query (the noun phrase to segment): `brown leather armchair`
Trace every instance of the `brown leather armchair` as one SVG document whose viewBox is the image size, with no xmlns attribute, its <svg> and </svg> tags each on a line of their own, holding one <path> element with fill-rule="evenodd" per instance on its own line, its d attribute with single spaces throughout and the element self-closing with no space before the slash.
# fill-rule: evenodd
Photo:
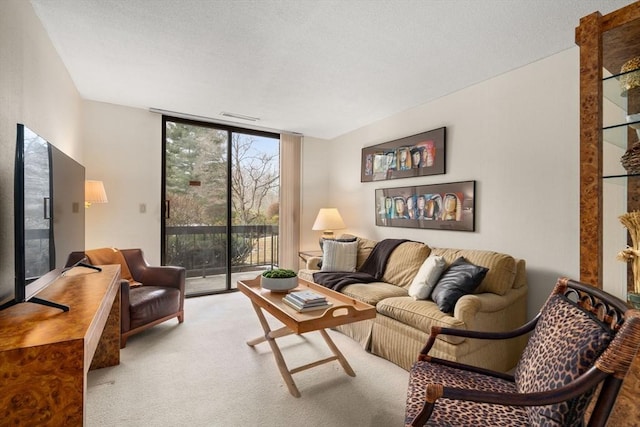
<svg viewBox="0 0 640 427">
<path fill-rule="evenodd" d="M 184 304 L 186 271 L 183 267 L 169 266 L 150 266 L 145 259 L 141 249 L 125 249 L 103 248 L 81 252 L 74 252 L 68 257 L 67 265 L 70 266 L 84 259 L 89 263 L 95 265 L 121 264 L 121 338 L 120 347 L 124 349 L 128 337 L 170 319 L 177 317 L 179 323 L 184 322 Z"/>
</svg>

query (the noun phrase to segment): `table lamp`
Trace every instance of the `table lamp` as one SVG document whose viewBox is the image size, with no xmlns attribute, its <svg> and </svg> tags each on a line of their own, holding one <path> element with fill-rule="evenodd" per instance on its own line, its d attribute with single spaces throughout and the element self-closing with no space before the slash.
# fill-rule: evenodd
<svg viewBox="0 0 640 427">
<path fill-rule="evenodd" d="M 315 231 L 322 230 L 323 233 L 319 240 L 320 247 L 322 248 L 324 239 L 332 240 L 335 238 L 332 230 L 344 229 L 346 227 L 337 208 L 321 208 L 311 229 Z"/>
</svg>

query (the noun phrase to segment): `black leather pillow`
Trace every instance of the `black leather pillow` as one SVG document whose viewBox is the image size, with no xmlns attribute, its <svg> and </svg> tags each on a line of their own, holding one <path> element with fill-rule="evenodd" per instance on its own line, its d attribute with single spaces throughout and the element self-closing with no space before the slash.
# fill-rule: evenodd
<svg viewBox="0 0 640 427">
<path fill-rule="evenodd" d="M 453 312 L 456 302 L 463 296 L 472 293 L 481 283 L 489 269 L 472 264 L 460 256 L 442 274 L 431 295 L 432 300 L 436 303 L 441 311 L 445 313 Z"/>
</svg>

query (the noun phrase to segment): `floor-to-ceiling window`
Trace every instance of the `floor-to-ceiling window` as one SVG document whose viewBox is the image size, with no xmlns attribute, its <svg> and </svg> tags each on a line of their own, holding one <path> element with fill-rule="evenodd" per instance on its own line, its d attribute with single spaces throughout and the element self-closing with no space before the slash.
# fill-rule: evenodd
<svg viewBox="0 0 640 427">
<path fill-rule="evenodd" d="M 275 134 L 164 116 L 163 121 L 163 190 L 164 210 L 162 228 L 162 264 L 184 266 L 187 271 L 187 295 L 192 296 L 234 290 L 237 279 L 254 277 L 263 270 L 277 264 L 279 197 L 279 135 Z"/>
</svg>

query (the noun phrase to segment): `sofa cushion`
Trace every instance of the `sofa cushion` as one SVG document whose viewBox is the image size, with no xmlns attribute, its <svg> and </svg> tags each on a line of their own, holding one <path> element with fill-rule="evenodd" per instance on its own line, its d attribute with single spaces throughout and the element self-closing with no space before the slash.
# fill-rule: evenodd
<svg viewBox="0 0 640 427">
<path fill-rule="evenodd" d="M 344 242 L 353 242 L 358 240 L 357 236 L 355 236 L 348 234 L 343 234 L 334 240 Z"/>
<path fill-rule="evenodd" d="M 356 269 L 359 270 L 362 266 L 371 253 L 373 249 L 376 245 L 377 241 L 360 237 L 357 239 L 358 243 L 357 260 L 356 265 Z"/>
<path fill-rule="evenodd" d="M 462 321 L 448 314 L 442 312 L 434 302 L 430 300 L 415 300 L 411 297 L 408 296 L 404 297 L 397 297 L 387 298 L 381 301 L 375 306 L 378 313 L 386 316 L 426 333 L 430 333 L 432 326 L 436 326 L 463 329 L 468 328 Z M 466 338 L 446 335 L 441 335 L 437 338 L 452 344 L 458 344 L 464 341 Z"/>
<path fill-rule="evenodd" d="M 319 270 L 304 269 L 300 269 L 298 272 L 298 278 L 301 279 L 311 282 L 313 282 L 313 273 L 318 271 Z"/>
<path fill-rule="evenodd" d="M 133 288 L 129 294 L 130 328 L 131 329 L 147 324 L 152 321 L 176 313 L 180 307 L 180 290 L 175 288 L 152 286 L 140 286 L 142 287 Z"/>
<path fill-rule="evenodd" d="M 394 285 L 382 282 L 373 282 L 371 283 L 357 283 L 348 285 L 341 289 L 341 293 L 350 297 L 374 306 L 383 300 L 390 297 L 407 296 L 407 291 Z"/>
<path fill-rule="evenodd" d="M 443 257 L 434 254 L 430 254 L 419 269 L 409 288 L 409 295 L 416 299 L 427 299 L 430 295 L 442 273 L 446 267 L 446 262 Z"/>
<path fill-rule="evenodd" d="M 387 261 L 387 264 L 382 279 L 385 282 L 408 289 L 421 266 L 430 253 L 430 248 L 424 243 L 409 241 L 401 244 L 392 252 Z"/>
<path fill-rule="evenodd" d="M 433 253 L 443 256 L 448 263 L 451 263 L 460 257 L 463 257 L 473 264 L 484 267 L 489 269 L 486 276 L 480 285 L 473 293 L 491 292 L 500 295 L 505 295 L 507 291 L 513 287 L 516 276 L 516 260 L 511 256 L 506 254 L 485 250 L 460 249 L 442 248 L 432 248 Z"/>
<path fill-rule="evenodd" d="M 457 302 L 462 296 L 472 293 L 480 284 L 486 275 L 488 270 L 487 268 L 475 265 L 460 257 L 451 264 L 444 272 L 441 276 L 432 292 L 431 298 L 444 313 L 452 313 Z"/>
<path fill-rule="evenodd" d="M 515 385 L 511 381 L 476 372 L 425 361 L 418 361 L 412 367 L 410 372 L 405 415 L 405 426 L 410 426 L 424 407 L 427 394 L 427 384 L 440 384 L 445 387 L 457 388 L 468 390 L 477 390 L 483 393 L 489 392 L 504 393 L 515 393 Z M 442 399 L 437 401 L 436 408 L 429 419 L 428 426 L 530 426 L 525 408 L 521 407 L 511 406 L 503 408 L 499 406 L 483 402 L 476 402 L 465 400 L 456 400 Z"/>
<path fill-rule="evenodd" d="M 357 248 L 357 242 L 343 242 L 332 240 L 324 240 L 323 251 L 323 257 L 321 271 L 332 272 L 353 272 L 356 270 Z"/>
</svg>

